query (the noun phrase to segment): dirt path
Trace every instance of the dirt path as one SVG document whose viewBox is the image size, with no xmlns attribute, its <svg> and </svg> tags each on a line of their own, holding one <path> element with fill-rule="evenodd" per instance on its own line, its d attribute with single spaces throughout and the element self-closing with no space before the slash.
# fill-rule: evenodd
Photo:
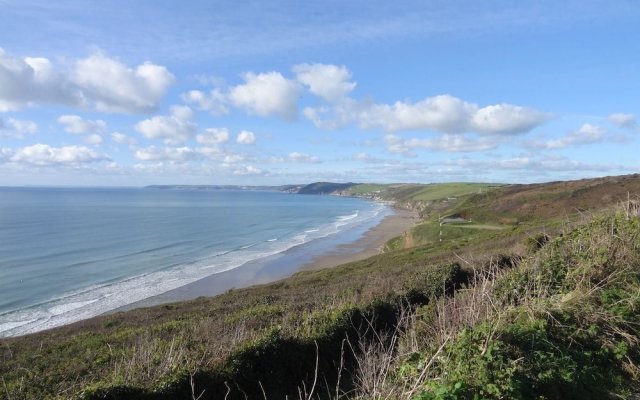
<svg viewBox="0 0 640 400">
<path fill-rule="evenodd" d="M 410 230 L 408 230 L 403 234 L 404 248 L 406 249 L 411 248 L 415 246 L 412 234 Z"/>
</svg>

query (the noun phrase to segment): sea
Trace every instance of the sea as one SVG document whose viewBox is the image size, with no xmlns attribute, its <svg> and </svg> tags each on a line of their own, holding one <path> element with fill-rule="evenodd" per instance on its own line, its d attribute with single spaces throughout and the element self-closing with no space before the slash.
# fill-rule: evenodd
<svg viewBox="0 0 640 400">
<path fill-rule="evenodd" d="M 112 311 L 176 289 L 205 278 L 210 280 L 219 274 L 280 256 L 279 262 L 286 263 L 286 253 L 294 248 L 298 255 L 308 246 L 317 247 L 320 242 L 334 247 L 346 240 L 353 240 L 368 227 L 376 224 L 392 211 L 383 204 L 360 199 L 325 195 L 303 195 L 272 191 L 196 189 L 185 188 L 0 188 L 0 337 L 17 336 L 63 325 Z"/>
</svg>

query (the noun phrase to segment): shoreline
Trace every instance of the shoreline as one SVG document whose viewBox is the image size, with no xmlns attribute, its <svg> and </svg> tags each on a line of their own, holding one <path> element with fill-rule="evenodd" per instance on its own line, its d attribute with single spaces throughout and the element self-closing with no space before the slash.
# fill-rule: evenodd
<svg viewBox="0 0 640 400">
<path fill-rule="evenodd" d="M 389 205 L 390 214 L 385 216 L 375 225 L 358 229 L 353 232 L 343 232 L 346 237 L 327 237 L 291 249 L 263 260 L 256 260 L 234 269 L 209 276 L 175 289 L 110 311 L 104 314 L 111 314 L 134 309 L 219 295 L 230 290 L 271 283 L 287 278 L 299 272 L 331 268 L 347 263 L 362 260 L 378 254 L 386 242 L 413 227 L 418 219 L 416 212 Z M 354 234 L 358 237 L 348 237 Z"/>
<path fill-rule="evenodd" d="M 300 271 L 310 271 L 336 267 L 339 265 L 362 260 L 381 253 L 383 248 L 387 241 L 402 234 L 407 230 L 414 226 L 418 218 L 416 212 L 390 206 L 394 213 L 383 218 L 379 224 L 369 229 L 357 240 L 353 242 L 340 245 L 336 248 L 322 255 L 315 257 L 312 261 L 301 266 Z"/>
</svg>

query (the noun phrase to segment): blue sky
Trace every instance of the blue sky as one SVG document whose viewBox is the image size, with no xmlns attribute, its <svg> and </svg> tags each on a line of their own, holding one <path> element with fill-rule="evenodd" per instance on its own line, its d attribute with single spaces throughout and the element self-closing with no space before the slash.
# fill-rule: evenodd
<svg viewBox="0 0 640 400">
<path fill-rule="evenodd" d="M 413 1 L 233 2 L 211 1 L 115 1 L 103 2 L 0 0 L 0 185 L 40 185 L 95 186 L 167 184 L 268 184 L 303 183 L 322 180 L 368 182 L 431 182 L 456 181 L 533 182 L 633 173 L 640 171 L 640 39 L 640 4 L 636 1 Z"/>
</svg>

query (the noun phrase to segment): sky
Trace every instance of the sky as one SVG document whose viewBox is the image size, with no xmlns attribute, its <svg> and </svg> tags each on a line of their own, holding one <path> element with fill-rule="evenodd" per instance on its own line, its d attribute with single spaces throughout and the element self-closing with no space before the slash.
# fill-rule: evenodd
<svg viewBox="0 0 640 400">
<path fill-rule="evenodd" d="M 356 182 L 481 182 L 526 183 L 640 173 L 640 3 L 636 0 L 501 1 L 429 0 L 395 2 L 381 1 L 168 1 L 118 0 L 98 2 L 72 1 L 0 0 L 0 186 L 140 186 L 154 184 L 213 184 L 270 185 L 307 183 L 317 181 Z"/>
</svg>

